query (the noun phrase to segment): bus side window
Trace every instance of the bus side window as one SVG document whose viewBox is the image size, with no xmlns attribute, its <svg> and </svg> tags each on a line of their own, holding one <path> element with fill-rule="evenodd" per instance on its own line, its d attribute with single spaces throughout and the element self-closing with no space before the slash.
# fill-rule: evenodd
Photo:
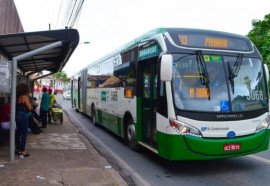
<svg viewBox="0 0 270 186">
<path fill-rule="evenodd" d="M 168 117 L 167 104 L 166 91 L 165 82 L 161 81 L 160 82 L 158 100 L 158 113 L 159 113 L 165 117 Z"/>
</svg>

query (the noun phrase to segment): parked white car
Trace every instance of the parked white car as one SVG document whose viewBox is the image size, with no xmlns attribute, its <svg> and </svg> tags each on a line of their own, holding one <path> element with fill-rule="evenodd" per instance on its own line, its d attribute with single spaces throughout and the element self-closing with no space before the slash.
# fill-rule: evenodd
<svg viewBox="0 0 270 186">
<path fill-rule="evenodd" d="M 63 97 L 64 101 L 65 99 L 70 100 L 71 98 L 71 92 L 69 91 L 67 91 L 63 93 Z"/>
</svg>

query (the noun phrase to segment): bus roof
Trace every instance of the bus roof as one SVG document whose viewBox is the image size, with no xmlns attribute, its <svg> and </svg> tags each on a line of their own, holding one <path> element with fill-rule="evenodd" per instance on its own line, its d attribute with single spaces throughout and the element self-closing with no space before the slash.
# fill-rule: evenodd
<svg viewBox="0 0 270 186">
<path fill-rule="evenodd" d="M 167 32 L 167 28 L 156 28 L 142 35 L 127 43 L 120 47 L 103 57 L 95 61 L 87 66 L 86 68 L 96 64 L 108 58 L 117 54 L 128 50 L 136 46 L 143 41 L 154 36 L 158 34 L 161 34 Z"/>
<path fill-rule="evenodd" d="M 248 41 L 250 42 L 248 38 L 244 36 L 241 35 L 224 32 L 218 31 L 208 30 L 200 29 L 180 28 L 156 28 L 142 35 L 127 43 L 120 47 L 103 57 L 93 62 L 85 67 L 86 68 L 88 68 L 100 62 L 117 54 L 128 50 L 136 46 L 142 42 L 156 35 L 166 33 L 166 32 L 171 33 L 176 32 L 197 34 L 201 33 L 219 36 L 228 37 L 237 38 Z M 80 73 L 81 69 L 79 72 L 74 74 L 74 75 Z"/>
</svg>

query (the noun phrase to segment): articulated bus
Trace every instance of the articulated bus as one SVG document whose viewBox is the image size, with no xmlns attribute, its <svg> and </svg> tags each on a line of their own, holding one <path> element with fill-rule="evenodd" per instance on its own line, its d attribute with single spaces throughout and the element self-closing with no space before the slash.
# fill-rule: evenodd
<svg viewBox="0 0 270 186">
<path fill-rule="evenodd" d="M 135 150 L 144 147 L 152 151 L 161 157 L 170 160 L 196 160 L 226 158 L 234 157 L 257 153 L 268 149 L 270 129 L 268 86 L 269 72 L 257 49 L 247 37 L 234 34 L 217 31 L 194 29 L 166 28 L 160 28 L 151 31 L 137 38 L 99 60 L 92 63 L 73 76 L 72 85 L 72 104 L 77 110 L 84 113 L 92 118 L 92 122 L 103 126 L 117 135 L 125 139 L 130 147 Z"/>
</svg>

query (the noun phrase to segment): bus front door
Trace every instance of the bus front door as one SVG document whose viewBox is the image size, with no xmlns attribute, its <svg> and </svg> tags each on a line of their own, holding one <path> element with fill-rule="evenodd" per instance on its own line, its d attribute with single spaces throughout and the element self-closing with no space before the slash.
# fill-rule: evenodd
<svg viewBox="0 0 270 186">
<path fill-rule="evenodd" d="M 142 112 L 141 116 L 142 116 L 141 120 L 142 126 L 142 141 L 147 144 L 151 146 L 156 148 L 156 122 L 157 100 L 157 86 L 158 78 L 157 67 L 157 63 L 152 61 L 149 61 L 145 62 L 145 61 L 140 64 L 141 65 L 142 81 Z"/>
</svg>

